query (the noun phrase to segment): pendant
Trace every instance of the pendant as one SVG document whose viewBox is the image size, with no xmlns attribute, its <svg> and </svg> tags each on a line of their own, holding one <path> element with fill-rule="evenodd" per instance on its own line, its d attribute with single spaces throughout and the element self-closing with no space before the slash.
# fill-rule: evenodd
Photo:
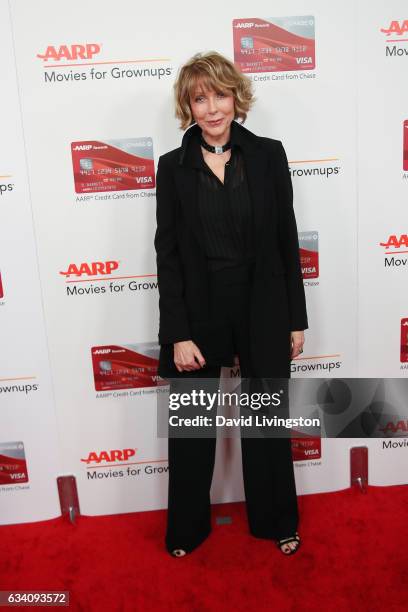
<svg viewBox="0 0 408 612">
<path fill-rule="evenodd" d="M 223 146 L 221 146 L 215 145 L 215 153 L 218 154 L 222 154 L 223 152 Z"/>
</svg>

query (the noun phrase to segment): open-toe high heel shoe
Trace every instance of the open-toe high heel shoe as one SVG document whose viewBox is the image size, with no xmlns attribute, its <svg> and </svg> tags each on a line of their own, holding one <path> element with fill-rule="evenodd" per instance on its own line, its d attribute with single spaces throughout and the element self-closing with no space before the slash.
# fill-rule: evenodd
<svg viewBox="0 0 408 612">
<path fill-rule="evenodd" d="M 186 555 L 187 554 L 185 550 L 181 549 L 176 549 L 171 552 L 171 554 L 172 556 L 177 557 L 181 557 Z"/>
<path fill-rule="evenodd" d="M 299 549 L 300 543 L 301 542 L 299 534 L 296 531 L 295 535 L 285 538 L 277 540 L 276 543 L 278 547 L 284 555 L 288 556 L 295 553 Z M 285 547 L 287 548 L 287 553 L 283 548 L 288 544 L 292 542 L 296 542 L 296 546 L 293 548 L 289 546 Z"/>
</svg>

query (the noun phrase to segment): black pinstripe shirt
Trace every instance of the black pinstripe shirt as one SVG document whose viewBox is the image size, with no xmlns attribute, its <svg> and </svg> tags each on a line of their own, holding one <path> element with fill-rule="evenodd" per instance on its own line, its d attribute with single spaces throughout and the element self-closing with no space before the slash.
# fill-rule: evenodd
<svg viewBox="0 0 408 612">
<path fill-rule="evenodd" d="M 234 142 L 234 122 L 231 124 L 231 156 L 225 167 L 224 183 L 217 177 L 204 160 L 201 147 L 199 133 L 193 140 L 191 154 L 193 158 L 193 164 L 199 173 L 198 180 L 198 204 L 204 238 L 209 270 L 218 270 L 235 266 L 254 261 L 253 217 L 243 155 L 239 145 Z"/>
</svg>

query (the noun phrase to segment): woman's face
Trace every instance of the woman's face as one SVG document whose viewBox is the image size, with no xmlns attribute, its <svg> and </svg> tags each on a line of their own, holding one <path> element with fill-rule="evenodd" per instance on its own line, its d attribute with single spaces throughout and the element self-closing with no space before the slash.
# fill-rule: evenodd
<svg viewBox="0 0 408 612">
<path fill-rule="evenodd" d="M 231 123 L 235 116 L 234 97 L 232 93 L 227 91 L 223 93 L 204 88 L 201 84 L 198 84 L 190 99 L 190 107 L 195 122 L 199 125 L 203 132 L 204 137 L 207 136 L 217 139 L 222 138 L 223 135 L 228 135 Z"/>
</svg>

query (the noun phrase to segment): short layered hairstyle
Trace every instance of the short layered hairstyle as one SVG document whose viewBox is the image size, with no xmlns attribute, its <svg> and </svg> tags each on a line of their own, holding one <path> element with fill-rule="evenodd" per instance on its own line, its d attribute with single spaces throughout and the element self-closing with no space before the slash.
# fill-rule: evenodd
<svg viewBox="0 0 408 612">
<path fill-rule="evenodd" d="M 232 93 L 234 98 L 235 119 L 240 119 L 244 124 L 248 113 L 255 100 L 252 87 L 252 81 L 237 68 L 235 64 L 216 51 L 211 51 L 204 53 L 197 53 L 180 68 L 174 85 L 175 109 L 175 116 L 180 120 L 180 129 L 184 130 L 194 123 L 190 105 L 190 99 L 199 84 L 205 90 L 212 90 L 218 93 Z"/>
</svg>

